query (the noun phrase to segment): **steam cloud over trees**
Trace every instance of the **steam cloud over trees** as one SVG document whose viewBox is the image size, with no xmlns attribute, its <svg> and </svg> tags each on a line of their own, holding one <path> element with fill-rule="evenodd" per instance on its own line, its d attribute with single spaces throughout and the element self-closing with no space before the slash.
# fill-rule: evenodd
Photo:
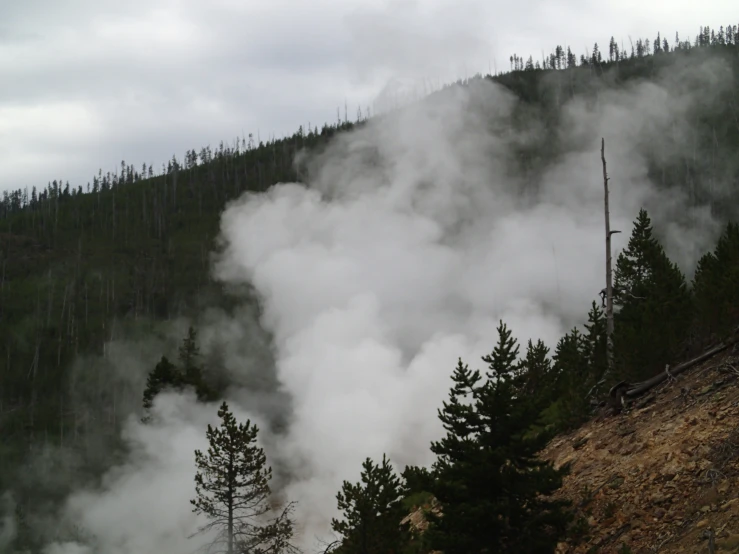
<svg viewBox="0 0 739 554">
<path fill-rule="evenodd" d="M 554 434 L 575 428 L 593 415 L 594 404 L 618 381 L 640 382 L 722 340 L 738 325 L 739 231 L 737 226 L 739 50 L 736 27 L 702 28 L 696 40 L 636 40 L 631 52 L 615 40 L 580 57 L 560 46 L 541 62 L 512 55 L 510 73 L 465 79 L 394 111 L 299 131 L 286 139 L 259 142 L 251 136 L 175 157 L 161 170 L 122 163 L 118 174 L 98 173 L 87 187 L 54 181 L 45 187 L 5 192 L 0 211 L 0 550 L 49 554 L 173 554 L 211 545 L 227 553 L 333 550 L 342 554 L 503 551 L 542 552 L 579 539 L 570 506 L 550 498 L 568 471 L 540 461 L 536 455 Z M 606 315 L 598 294 L 605 284 L 601 138 L 606 137 L 614 253 L 613 368 L 609 371 Z M 425 512 L 423 531 L 405 518 L 418 509 Z M 461 361 L 484 359 L 485 371 Z"/>
</svg>

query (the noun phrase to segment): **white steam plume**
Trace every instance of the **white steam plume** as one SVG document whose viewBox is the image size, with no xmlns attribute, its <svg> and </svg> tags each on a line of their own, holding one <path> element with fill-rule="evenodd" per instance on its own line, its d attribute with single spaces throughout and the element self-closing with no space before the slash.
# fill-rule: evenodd
<svg viewBox="0 0 739 554">
<path fill-rule="evenodd" d="M 326 538 L 342 479 L 357 480 L 362 459 L 387 453 L 397 465 L 430 463 L 429 442 L 441 434 L 436 411 L 446 397 L 450 374 L 458 357 L 480 368 L 479 357 L 491 349 L 499 319 L 505 320 L 520 340 L 542 338 L 551 348 L 568 328 L 583 321 L 589 305 L 603 285 L 604 263 L 600 137 L 605 135 L 612 188 L 612 226 L 625 234 L 616 236 L 616 248 L 623 245 L 639 207 L 648 207 L 671 255 L 687 268 L 709 246 L 717 231 L 707 212 L 676 191 L 663 199 L 648 180 L 644 153 L 677 156 L 688 142 L 690 127 L 683 115 L 697 99 L 678 80 L 660 85 L 642 83 L 618 92 L 601 91 L 596 102 L 575 97 L 563 109 L 554 139 L 564 154 L 542 172 L 523 176 L 513 146 L 542 140 L 537 117 L 496 84 L 479 82 L 466 89 L 453 89 L 336 138 L 310 165 L 308 184 L 279 184 L 263 194 L 248 194 L 229 206 L 222 218 L 222 248 L 214 268 L 216 278 L 228 285 L 253 284 L 263 303 L 261 323 L 272 335 L 276 367 L 267 380 L 272 365 L 241 346 L 254 330 L 250 312 L 229 316 L 215 311 L 205 316 L 200 335 L 207 341 L 226 341 L 225 362 L 238 388 L 228 397 L 240 420 L 258 414 L 269 460 L 288 478 L 283 493 L 299 503 L 300 544 L 310 549 L 317 537 Z M 205 425 L 215 418 L 216 406 L 194 405 L 190 396 L 165 395 L 156 402 L 162 421 L 148 428 L 131 419 L 125 433 L 132 455 L 110 473 L 100 489 L 77 493 L 70 499 L 67 514 L 96 539 L 94 551 L 109 554 L 190 552 L 198 545 L 184 539 L 198 527 L 187 500 L 193 496 L 193 449 L 203 447 Z M 82 543 L 55 543 L 46 554 L 87 554 Z M 254 381 L 274 380 L 280 388 L 259 398 L 247 390 Z M 270 434 L 269 422 L 282 415 L 281 432 Z M 672 147 L 661 147 L 666 132 Z M 721 71 L 704 63 L 702 71 Z"/>
<path fill-rule="evenodd" d="M 14 509 L 15 505 L 13 500 L 9 493 L 5 493 L 0 496 L 0 552 L 7 550 L 14 539 L 16 534 L 16 522 L 14 516 Z"/>
<path fill-rule="evenodd" d="M 602 93 L 597 107 L 575 98 L 564 110 L 559 139 L 567 154 L 532 184 L 520 177 L 512 146 L 532 140 L 533 119 L 522 132 L 513 131 L 512 120 L 517 101 L 496 84 L 480 82 L 469 88 L 449 91 L 339 138 L 316 162 L 309 185 L 282 184 L 261 195 L 248 194 L 230 206 L 222 217 L 223 252 L 215 271 L 217 278 L 228 283 L 252 282 L 264 301 L 263 325 L 274 334 L 278 378 L 294 402 L 288 434 L 279 445 L 279 456 L 295 476 L 286 493 L 298 502 L 306 539 L 326 531 L 342 479 L 356 479 L 363 457 L 387 454 L 399 465 L 430 463 L 429 442 L 440 435 L 436 411 L 448 391 L 450 373 L 459 355 L 474 365 L 492 347 L 499 318 L 505 320 L 521 340 L 542 338 L 551 347 L 571 325 L 581 322 L 604 280 L 603 195 L 599 149 L 601 136 L 606 136 L 612 187 L 612 226 L 627 233 L 640 206 L 652 209 L 657 226 L 679 210 L 700 225 L 689 233 L 681 221 L 671 221 L 665 237 L 670 252 L 691 263 L 714 229 L 704 209 L 690 207 L 679 193 L 663 201 L 646 178 L 645 145 L 668 129 L 679 138 L 687 126 L 675 123 L 691 105 L 692 96 L 652 84 L 642 84 L 624 92 Z"/>
</svg>

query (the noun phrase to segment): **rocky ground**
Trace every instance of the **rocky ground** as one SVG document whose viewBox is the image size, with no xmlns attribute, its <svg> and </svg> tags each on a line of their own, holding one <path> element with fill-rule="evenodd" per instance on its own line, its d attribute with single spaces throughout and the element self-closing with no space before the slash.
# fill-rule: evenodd
<svg viewBox="0 0 739 554">
<path fill-rule="evenodd" d="M 578 545 L 561 543 L 558 553 L 629 553 L 682 552 L 686 553 L 739 552 L 739 350 L 736 346 L 679 375 L 676 381 L 665 382 L 634 402 L 626 411 L 618 415 L 591 421 L 573 433 L 555 438 L 542 454 L 557 466 L 571 462 L 571 471 L 558 495 L 570 499 L 577 508 L 579 529 L 583 535 Z"/>
</svg>

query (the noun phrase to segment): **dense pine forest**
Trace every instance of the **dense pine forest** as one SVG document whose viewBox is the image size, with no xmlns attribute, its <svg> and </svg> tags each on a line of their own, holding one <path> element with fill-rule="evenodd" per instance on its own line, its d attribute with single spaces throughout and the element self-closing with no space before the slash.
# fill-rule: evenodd
<svg viewBox="0 0 739 554">
<path fill-rule="evenodd" d="M 453 374 L 455 386 L 439 415 L 449 435 L 431 446 L 439 461 L 431 470 L 410 467 L 398 478 L 385 460 L 364 464 L 364 485 L 345 483 L 338 501 L 347 518 L 332 525 L 343 540 L 339 552 L 419 552 L 434 547 L 447 553 L 492 551 L 549 552 L 570 528 L 564 506 L 545 502 L 519 510 L 494 503 L 480 492 L 499 490 L 508 477 L 495 478 L 476 468 L 466 474 L 457 467 L 491 467 L 517 455 L 533 477 L 521 480 L 519 495 L 529 499 L 556 488 L 562 474 L 533 460 L 536 453 L 554 433 L 576 427 L 593 414 L 592 401 L 619 380 L 641 381 L 721 340 L 739 324 L 739 162 L 739 37 L 736 24 L 716 29 L 704 27 L 692 41 L 660 36 L 625 45 L 611 38 L 607 52 L 597 45 L 579 57 L 561 45 L 541 61 L 512 55 L 510 72 L 462 80 L 432 94 L 425 102 L 487 79 L 509 90 L 520 100 L 516 107 L 522 127 L 533 118 L 541 122 L 537 137 L 516 147 L 515 171 L 535 188 L 537 176 L 566 150 L 557 135 L 565 104 L 577 96 L 597 105 L 602 94 L 660 77 L 678 89 L 718 95 L 712 102 L 697 102 L 682 114 L 694 130 L 688 150 L 674 146 L 681 137 L 664 135 L 659 146 L 647 148 L 649 179 L 662 191 L 683 190 L 695 205 L 706 205 L 723 227 L 718 241 L 693 268 L 681 268 L 668 257 L 646 209 L 634 214 L 627 247 L 615 258 L 615 373 L 606 374 L 604 309 L 594 290 L 591 312 L 551 350 L 540 341 L 518 346 L 503 321 L 484 375 L 469 369 L 462 360 Z M 201 356 L 198 362 L 211 377 L 207 384 L 192 363 L 198 334 L 177 322 L 199 320 L 208 309 L 235 310 L 230 290 L 211 279 L 212 252 L 219 250 L 220 217 L 226 205 L 246 192 L 260 193 L 280 182 L 310 182 L 314 159 L 338 136 L 368 124 L 366 117 L 350 122 L 346 116 L 332 124 L 299 129 L 293 136 L 261 142 L 250 135 L 216 147 L 194 148 L 160 168 L 123 162 L 115 173 L 99 171 L 85 186 L 58 178 L 44 185 L 3 192 L 0 216 L 0 491 L 12 492 L 17 528 L 13 545 L 19 551 L 37 552 L 50 538 L 35 531 L 40 513 L 47 514 L 77 485 L 94 482 L 121 455 L 120 430 L 126 416 L 143 413 L 153 397 L 167 384 L 194 385 L 201 399 L 217 400 L 227 383 L 219 382 L 218 355 Z M 446 507 L 446 517 L 433 518 L 431 530 L 421 541 L 395 525 L 419 497 L 432 496 Z M 115 342 L 168 345 L 166 351 L 146 352 L 152 364 L 147 387 L 146 376 L 126 376 Z M 515 435 L 508 448 L 483 456 L 458 436 L 462 431 L 499 446 Z M 269 334 L 255 328 L 254 358 L 273 365 Z M 472 535 L 485 518 L 498 511 L 514 514 L 509 525 Z M 358 509 L 379 481 L 392 488 L 393 494 L 371 499 L 380 507 Z M 719 60 L 730 71 L 702 75 L 700 68 Z M 276 391 L 277 384 L 266 379 L 249 383 L 255 390 Z M 491 420 L 504 421 L 492 436 L 480 431 Z M 474 398 L 473 409 L 462 409 L 464 391 Z M 386 538 L 373 544 L 361 542 L 366 534 Z M 483 486 L 476 492 L 466 485 L 471 480 Z M 249 309 L 260 311 L 256 294 Z M 190 376 L 175 382 L 178 369 Z M 394 111 L 372 117 L 394 118 Z M 517 418 L 503 409 L 510 404 Z M 474 506 L 473 516 L 463 506 Z"/>
</svg>

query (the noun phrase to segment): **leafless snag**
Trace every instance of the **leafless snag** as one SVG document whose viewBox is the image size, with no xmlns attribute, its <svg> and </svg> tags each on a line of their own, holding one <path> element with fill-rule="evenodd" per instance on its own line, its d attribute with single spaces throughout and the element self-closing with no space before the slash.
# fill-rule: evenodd
<svg viewBox="0 0 739 554">
<path fill-rule="evenodd" d="M 614 368 L 613 335 L 614 331 L 613 302 L 612 266 L 611 241 L 612 235 L 620 231 L 612 231 L 610 227 L 608 178 L 605 154 L 605 141 L 602 137 L 601 148 L 601 157 L 603 169 L 604 196 L 605 233 L 606 247 L 606 291 L 605 298 L 606 320 L 606 349 L 607 367 L 603 381 L 604 381 L 613 374 Z"/>
<path fill-rule="evenodd" d="M 665 373 L 667 376 L 668 382 L 675 383 L 677 382 L 677 378 L 670 372 L 670 365 L 666 363 L 665 369 Z"/>
</svg>

